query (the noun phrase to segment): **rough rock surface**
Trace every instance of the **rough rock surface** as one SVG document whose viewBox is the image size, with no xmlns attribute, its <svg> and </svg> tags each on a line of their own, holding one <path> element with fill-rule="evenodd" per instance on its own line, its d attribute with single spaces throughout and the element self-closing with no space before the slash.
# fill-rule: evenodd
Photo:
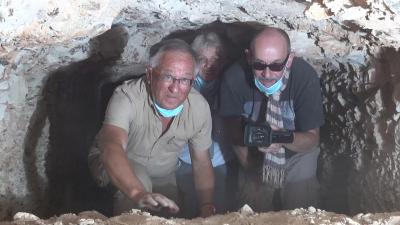
<svg viewBox="0 0 400 225">
<path fill-rule="evenodd" d="M 95 106 L 101 108 L 102 104 L 91 107 L 90 103 L 97 96 L 93 95 L 104 83 L 117 81 L 132 71 L 138 72 L 143 70 L 142 65 L 146 60 L 147 48 L 175 30 L 194 30 L 217 20 L 236 27 L 244 27 L 240 22 L 256 21 L 264 24 L 278 26 L 287 30 L 293 42 L 293 49 L 298 55 L 306 58 L 320 72 L 326 116 L 326 124 L 321 130 L 321 161 L 320 174 L 323 191 L 323 208 L 332 211 L 346 213 L 398 211 L 400 207 L 399 113 L 395 110 L 400 101 L 399 87 L 400 65 L 397 61 L 400 57 L 400 3 L 396 0 L 320 0 L 296 1 L 274 0 L 268 1 L 218 0 L 212 1 L 190 0 L 169 1 L 161 0 L 114 1 L 104 0 L 93 1 L 89 0 L 63 1 L 41 0 L 6 0 L 0 2 L 0 214 L 0 220 L 10 218 L 18 211 L 32 212 L 38 215 L 47 215 L 50 208 L 47 190 L 55 181 L 47 179 L 52 171 L 46 170 L 46 166 L 50 165 L 48 157 L 56 147 L 64 146 L 63 153 L 73 151 L 69 156 L 83 154 L 97 128 L 95 123 L 84 124 Z M 100 59 L 91 56 L 104 54 L 95 51 L 102 48 L 109 55 L 121 53 L 118 46 L 108 50 L 92 39 L 108 30 L 113 23 L 125 26 L 128 38 L 127 42 L 119 41 L 124 49 L 119 60 L 112 58 L 105 67 L 80 72 L 81 64 L 90 65 Z M 63 191 L 68 199 L 72 198 L 75 183 L 67 181 L 52 189 Z M 248 30 L 228 29 L 225 31 L 240 44 L 246 41 L 240 39 Z M 83 124 L 88 129 L 70 130 L 66 128 Z M 55 165 L 63 166 L 61 162 L 76 162 L 66 156 Z M 50 137 L 70 137 L 64 143 Z M 75 209 L 79 201 L 70 201 L 70 210 Z M 88 115 L 79 113 L 84 106 Z M 66 122 L 59 118 L 70 118 Z M 86 196 L 75 196 L 79 200 Z M 85 73 L 91 76 L 78 76 Z M 62 102 L 55 105 L 47 103 Z"/>
</svg>

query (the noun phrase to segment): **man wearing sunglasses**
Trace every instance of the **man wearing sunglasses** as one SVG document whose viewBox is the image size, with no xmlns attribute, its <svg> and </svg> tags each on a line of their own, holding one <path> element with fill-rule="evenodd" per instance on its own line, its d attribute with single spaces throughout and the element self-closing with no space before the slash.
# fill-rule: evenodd
<svg viewBox="0 0 400 225">
<path fill-rule="evenodd" d="M 163 41 L 150 49 L 150 58 L 145 77 L 126 81 L 115 90 L 109 102 L 102 127 L 89 156 L 89 166 L 94 177 L 102 187 L 111 182 L 118 190 L 114 198 L 114 214 L 119 214 L 134 208 L 143 208 L 155 211 L 160 211 L 161 215 L 176 214 L 179 210 L 177 203 L 177 193 L 175 171 L 179 153 L 184 145 L 188 144 L 192 160 L 194 181 L 199 201 L 200 215 L 205 217 L 214 214 L 213 201 L 214 175 L 208 149 L 212 145 L 211 132 L 212 124 L 210 110 L 206 100 L 196 91 L 192 90 L 192 83 L 198 70 L 196 55 L 186 42 L 176 39 Z"/>
<path fill-rule="evenodd" d="M 299 207 L 318 206 L 319 200 L 319 184 L 316 178 L 317 161 L 319 153 L 319 127 L 323 125 L 324 120 L 319 79 L 314 69 L 302 59 L 295 57 L 291 50 L 289 37 L 285 31 L 277 28 L 267 27 L 257 33 L 252 40 L 250 48 L 245 50 L 246 58 L 241 60 L 234 64 L 225 72 L 220 91 L 221 104 L 220 114 L 224 116 L 226 129 L 230 132 L 233 148 L 241 164 L 241 168 L 239 176 L 239 184 L 241 203 L 248 203 L 254 210 L 261 211 L 291 209 Z M 279 131 L 287 135 L 284 143 L 273 143 L 268 146 L 260 146 L 252 147 L 244 145 L 244 129 L 248 123 L 267 124 L 274 130 L 272 133 Z"/>
</svg>

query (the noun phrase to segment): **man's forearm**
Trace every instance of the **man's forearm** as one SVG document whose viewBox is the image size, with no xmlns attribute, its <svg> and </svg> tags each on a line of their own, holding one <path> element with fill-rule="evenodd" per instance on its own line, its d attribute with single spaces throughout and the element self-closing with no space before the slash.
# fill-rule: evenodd
<svg viewBox="0 0 400 225">
<path fill-rule="evenodd" d="M 117 146 L 111 144 L 107 144 L 104 146 L 105 150 L 103 151 L 102 158 L 103 162 L 108 175 L 109 175 L 112 182 L 117 188 L 132 199 L 134 199 L 141 192 L 145 191 L 143 186 L 140 181 L 137 177 L 133 172 L 127 157 L 124 151 Z"/>
<path fill-rule="evenodd" d="M 319 144 L 319 129 L 314 129 L 309 131 L 303 132 L 294 132 L 294 136 L 293 143 L 287 144 L 283 144 L 285 147 L 295 152 L 305 152 L 309 151 Z"/>
<path fill-rule="evenodd" d="M 195 186 L 197 193 L 200 207 L 204 204 L 213 203 L 214 183 L 214 172 L 212 167 L 211 162 L 205 162 L 203 163 L 193 163 L 193 171 Z"/>
<path fill-rule="evenodd" d="M 138 193 L 143 192 L 144 188 L 140 181 L 136 176 L 130 165 L 130 163 L 124 149 L 126 148 L 128 137 L 127 132 L 121 128 L 111 125 L 103 125 L 99 135 L 98 144 L 101 152 L 101 160 L 104 166 L 106 171 L 112 182 L 118 189 L 128 196 L 133 199 Z"/>
</svg>

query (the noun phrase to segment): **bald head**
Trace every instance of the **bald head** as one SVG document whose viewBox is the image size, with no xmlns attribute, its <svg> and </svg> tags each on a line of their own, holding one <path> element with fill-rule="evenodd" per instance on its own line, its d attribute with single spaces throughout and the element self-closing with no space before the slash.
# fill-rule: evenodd
<svg viewBox="0 0 400 225">
<path fill-rule="evenodd" d="M 255 50 L 266 45 L 273 45 L 282 50 L 287 54 L 289 54 L 291 50 L 291 46 L 289 37 L 287 33 L 283 30 L 279 28 L 271 27 L 267 27 L 258 32 L 254 37 L 251 42 L 250 49 L 254 54 Z"/>
<path fill-rule="evenodd" d="M 248 63 L 251 67 L 253 71 L 253 75 L 266 87 L 270 87 L 278 81 L 284 75 L 284 71 L 290 70 L 294 55 L 291 51 L 289 38 L 285 31 L 278 28 L 268 27 L 265 28 L 255 35 L 251 43 L 250 49 L 246 49 L 245 51 Z"/>
</svg>

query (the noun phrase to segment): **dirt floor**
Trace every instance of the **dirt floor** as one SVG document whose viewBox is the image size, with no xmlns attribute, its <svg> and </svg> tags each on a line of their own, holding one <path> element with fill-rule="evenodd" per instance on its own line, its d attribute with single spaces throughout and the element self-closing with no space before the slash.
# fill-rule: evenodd
<svg viewBox="0 0 400 225">
<path fill-rule="evenodd" d="M 138 210 L 133 210 L 129 213 L 123 214 L 119 216 L 108 218 L 94 211 L 88 211 L 77 214 L 65 214 L 58 217 L 54 217 L 46 220 L 41 219 L 32 214 L 20 212 L 15 215 L 13 221 L 9 222 L 0 222 L 0 225 L 39 225 L 59 225 L 68 224 L 91 225 L 106 225 L 110 224 L 127 225 L 182 225 L 186 224 L 201 225 L 256 225 L 260 224 L 267 225 L 311 225 L 315 224 L 326 225 L 396 225 L 400 224 L 400 212 L 373 214 L 359 214 L 353 217 L 349 217 L 344 215 L 328 212 L 311 207 L 307 209 L 297 209 L 289 211 L 285 211 L 265 213 L 254 213 L 249 207 L 245 206 L 239 211 L 223 215 L 218 215 L 207 218 L 198 218 L 190 220 L 172 218 L 168 219 L 150 215 L 149 213 Z"/>
</svg>

